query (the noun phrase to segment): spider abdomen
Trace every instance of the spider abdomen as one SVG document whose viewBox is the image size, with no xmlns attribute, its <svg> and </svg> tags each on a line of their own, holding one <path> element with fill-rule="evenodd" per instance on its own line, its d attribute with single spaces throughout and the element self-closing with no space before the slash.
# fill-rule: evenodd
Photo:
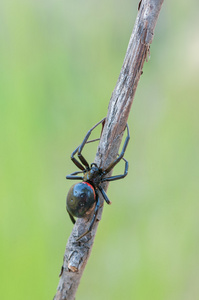
<svg viewBox="0 0 199 300">
<path fill-rule="evenodd" d="M 86 182 L 79 182 L 81 183 L 74 184 L 70 189 L 67 196 L 66 207 L 69 212 L 75 217 L 76 217 L 80 218 L 85 217 L 86 213 L 91 209 L 96 201 L 96 195 L 95 191 L 93 187 L 90 183 Z"/>
</svg>

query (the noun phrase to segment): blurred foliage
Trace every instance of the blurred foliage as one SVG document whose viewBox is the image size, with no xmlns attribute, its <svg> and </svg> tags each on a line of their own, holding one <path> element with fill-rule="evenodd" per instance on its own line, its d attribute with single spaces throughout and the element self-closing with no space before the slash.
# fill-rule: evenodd
<svg viewBox="0 0 199 300">
<path fill-rule="evenodd" d="M 0 66 L 0 120 L 1 142 L 0 152 L 1 160 L 1 207 L 0 226 L 1 299 L 35 299 L 52 299 L 57 287 L 66 241 L 73 227 L 65 211 L 65 197 L 71 184 L 65 180 L 65 175 L 76 169 L 70 160 L 71 151 L 78 145 L 89 128 L 106 115 L 109 100 L 118 77 L 137 12 L 138 1 L 74 1 L 2 0 L 0 4 Z M 198 14 L 199 4 L 197 0 L 185 1 L 165 1 L 156 28 L 154 41 L 151 47 L 151 59 L 144 67 L 144 71 L 137 90 L 129 120 L 131 139 L 126 155 L 130 165 L 129 175 L 125 180 L 110 184 L 108 194 L 113 203 L 111 207 L 105 206 L 103 217 L 99 227 L 94 247 L 77 294 L 77 299 L 128 299 L 179 300 L 198 299 L 199 291 L 198 281 L 199 275 L 199 175 L 199 132 L 198 127 L 199 61 Z M 87 157 L 94 157 L 96 149 L 88 150 Z"/>
</svg>

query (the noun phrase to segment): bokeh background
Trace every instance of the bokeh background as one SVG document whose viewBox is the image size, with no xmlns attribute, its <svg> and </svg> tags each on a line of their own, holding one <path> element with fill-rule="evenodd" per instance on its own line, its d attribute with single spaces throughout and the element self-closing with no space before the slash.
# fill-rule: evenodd
<svg viewBox="0 0 199 300">
<path fill-rule="evenodd" d="M 65 197 L 72 182 L 65 180 L 65 175 L 77 170 L 70 160 L 71 151 L 82 141 L 84 135 L 90 127 L 106 115 L 109 100 L 117 80 L 137 13 L 138 1 L 104 1 L 9 0 L 0 0 L 0 123 L 1 139 L 0 152 L 1 160 L 0 171 L 1 193 L 0 226 L 0 272 L 1 300 L 52 299 L 56 291 L 66 242 L 73 225 L 65 212 Z M 151 50 L 151 58 L 146 64 L 136 93 L 129 120 L 131 139 L 126 154 L 130 164 L 129 175 L 125 180 L 109 185 L 108 194 L 113 203 L 111 207 L 105 206 L 92 253 L 77 293 L 77 299 L 115 299 L 191 300 L 199 299 L 199 224 L 199 103 L 198 99 L 199 89 L 199 20 L 198 15 L 199 1 L 165 1 L 159 17 Z M 92 162 L 96 151 L 96 146 L 85 151 L 86 157 Z"/>
</svg>

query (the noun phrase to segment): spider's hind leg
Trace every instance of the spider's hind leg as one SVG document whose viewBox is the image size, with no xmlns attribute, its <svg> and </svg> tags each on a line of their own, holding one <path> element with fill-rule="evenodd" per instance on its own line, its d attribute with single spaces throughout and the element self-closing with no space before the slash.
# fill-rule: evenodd
<svg viewBox="0 0 199 300">
<path fill-rule="evenodd" d="M 100 186 L 98 186 L 99 189 L 103 197 L 106 202 L 106 203 L 110 205 L 112 203 L 109 199 L 106 193 L 102 187 Z"/>
<path fill-rule="evenodd" d="M 70 212 L 69 212 L 67 208 L 67 211 L 71 220 L 74 225 L 76 222 L 74 218 Z"/>
<path fill-rule="evenodd" d="M 88 230 L 76 239 L 76 241 L 78 241 L 92 230 L 92 228 L 96 219 L 100 204 L 100 203 L 99 197 L 96 193 L 97 199 L 95 207 L 93 216 L 90 224 Z"/>
</svg>

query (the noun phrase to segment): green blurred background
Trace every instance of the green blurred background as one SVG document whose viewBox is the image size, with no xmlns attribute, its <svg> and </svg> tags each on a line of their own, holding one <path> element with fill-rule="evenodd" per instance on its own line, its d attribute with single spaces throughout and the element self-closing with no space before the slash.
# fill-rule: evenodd
<svg viewBox="0 0 199 300">
<path fill-rule="evenodd" d="M 138 1 L 108 1 L 2 0 L 0 4 L 0 115 L 1 145 L 0 149 L 1 163 L 0 173 L 1 189 L 0 235 L 1 239 L 0 256 L 0 270 L 1 300 L 52 299 L 56 292 L 66 241 L 73 227 L 65 210 L 65 197 L 72 182 L 65 180 L 65 175 L 77 170 L 70 160 L 71 151 L 78 145 L 89 128 L 106 115 L 108 103 L 118 77 L 137 12 Z M 199 120 L 198 116 L 199 106 L 198 96 L 199 92 L 199 21 L 198 17 L 199 1 L 182 1 L 165 1 L 159 17 L 151 50 L 151 59 L 146 64 L 136 93 L 129 120 L 131 140 L 125 156 L 130 162 L 129 175 L 125 180 L 110 184 L 108 194 L 113 203 L 111 207 L 105 206 L 92 253 L 77 293 L 77 299 L 127 299 L 180 300 L 199 299 L 199 159 Z M 95 155 L 96 147 L 85 152 L 91 163 Z"/>
</svg>

